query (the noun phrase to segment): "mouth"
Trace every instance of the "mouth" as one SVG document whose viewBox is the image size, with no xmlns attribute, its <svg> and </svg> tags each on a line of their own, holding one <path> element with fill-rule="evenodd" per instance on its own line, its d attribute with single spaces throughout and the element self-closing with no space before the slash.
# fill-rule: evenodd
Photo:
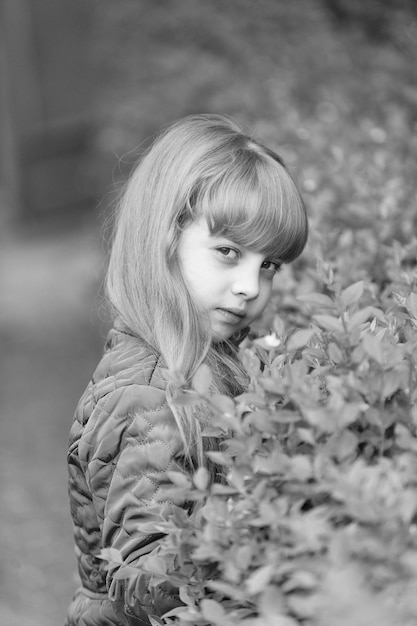
<svg viewBox="0 0 417 626">
<path fill-rule="evenodd" d="M 236 309 L 230 308 L 229 309 L 223 308 L 218 308 L 216 309 L 228 323 L 237 324 L 245 317 L 245 312 L 240 309 Z"/>
</svg>

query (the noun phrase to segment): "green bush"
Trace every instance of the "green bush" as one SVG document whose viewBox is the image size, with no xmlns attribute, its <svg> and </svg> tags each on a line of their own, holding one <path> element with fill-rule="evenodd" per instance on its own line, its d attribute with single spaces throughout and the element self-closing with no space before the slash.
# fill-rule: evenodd
<svg viewBox="0 0 417 626">
<path fill-rule="evenodd" d="M 145 563 L 156 585 L 167 577 L 179 586 L 184 606 L 154 624 L 245 626 L 294 626 L 298 624 L 329 626 L 407 625 L 415 623 L 417 612 L 417 277 L 417 240 L 411 238 L 408 244 L 382 245 L 384 261 L 376 270 L 381 283 L 363 279 L 343 287 L 335 264 L 319 260 L 315 268 L 296 281 L 293 274 L 301 270 L 287 268 L 267 319 L 272 331 L 267 334 L 257 331 L 241 350 L 241 357 L 251 379 L 248 392 L 232 400 L 226 397 L 208 397 L 210 374 L 204 366 L 195 377 L 192 390 L 186 391 L 188 401 L 207 401 L 212 406 L 213 420 L 209 432 L 225 435 L 224 451 L 210 456 L 225 469 L 226 483 L 209 486 L 207 471 L 200 467 L 192 481 L 174 473 L 171 477 L 176 497 L 197 501 L 193 515 L 180 512 L 152 527 L 167 533 L 166 539 Z M 306 281 L 310 287 L 315 281 L 316 290 L 302 294 Z"/>
<path fill-rule="evenodd" d="M 233 19 L 233 35 L 225 31 L 223 40 L 240 54 L 242 78 L 230 81 L 229 52 L 217 58 L 217 36 L 228 23 L 218 2 L 209 3 L 216 17 L 202 21 L 209 32 L 196 64 L 194 49 L 180 77 L 160 58 L 159 48 L 152 48 L 152 71 L 138 60 L 127 67 L 125 59 L 136 59 L 120 44 L 121 59 L 135 81 L 142 66 L 151 76 L 164 76 L 157 113 L 140 100 L 128 99 L 117 120 L 134 120 L 148 111 L 148 125 L 154 128 L 154 116 L 184 114 L 184 101 L 191 110 L 220 110 L 258 121 L 260 133 L 282 153 L 306 195 L 311 225 L 311 240 L 302 258 L 279 274 L 271 305 L 240 353 L 251 380 L 249 391 L 238 398 L 208 398 L 209 374 L 203 367 L 194 380 L 194 388 L 179 395 L 179 400 L 210 402 L 213 411 L 212 428 L 225 438 L 224 450 L 212 457 L 224 469 L 225 483 L 209 486 L 207 472 L 201 467 L 193 479 L 171 474 L 173 497 L 196 502 L 192 515 L 179 509 L 174 517 L 150 525 L 150 532 L 163 531 L 167 537 L 145 563 L 156 585 L 167 578 L 178 585 L 185 606 L 162 619 L 153 618 L 153 624 L 244 626 L 405 626 L 415 624 L 417 612 L 417 259 L 416 162 L 417 156 L 415 68 L 415 22 L 400 12 L 388 24 L 392 47 L 367 43 L 353 27 L 348 33 L 329 30 L 320 3 L 304 2 L 283 20 L 277 3 L 264 1 L 260 12 L 257 3 L 246 2 L 241 21 Z M 193 3 L 188 3 L 178 23 L 195 34 Z M 361 3 L 329 3 L 350 6 L 351 23 L 368 16 Z M 130 147 L 133 122 L 119 143 Z M 216 88 L 200 84 L 205 75 L 215 77 Z M 119 575 L 130 576 L 126 566 Z M 141 11 L 132 1 L 132 11 Z"/>
<path fill-rule="evenodd" d="M 197 373 L 191 390 L 180 390 L 178 401 L 208 401 L 214 414 L 211 429 L 225 439 L 224 450 L 211 456 L 224 469 L 225 484 L 209 485 L 207 472 L 201 467 L 192 480 L 176 474 L 171 475 L 174 500 L 195 500 L 195 508 L 191 515 L 180 509 L 173 518 L 151 523 L 150 531 L 163 531 L 167 537 L 145 561 L 155 586 L 167 578 L 178 585 L 185 606 L 162 618 L 153 618 L 153 624 L 245 626 L 369 626 L 407 626 L 415 623 L 417 608 L 417 250 L 414 179 L 411 175 L 417 147 L 411 137 L 406 156 L 403 151 L 408 119 L 398 116 L 386 133 L 369 120 L 369 137 L 364 133 L 365 121 L 338 145 L 336 140 L 321 152 L 317 149 L 321 126 L 310 126 L 311 140 L 322 160 L 302 173 L 303 182 L 313 180 L 308 194 L 312 236 L 303 257 L 279 274 L 271 305 L 240 351 L 251 381 L 248 392 L 237 398 L 209 397 L 210 373 L 204 367 Z M 122 568 L 119 576 L 129 576 L 129 568 Z"/>
<path fill-rule="evenodd" d="M 320 158 L 302 169 L 302 180 L 308 192 L 311 227 L 311 238 L 303 257 L 279 273 L 271 304 L 242 347 L 241 357 L 250 377 L 249 391 L 237 398 L 209 397 L 210 374 L 204 366 L 194 378 L 193 389 L 179 390 L 178 401 L 209 402 L 213 413 L 211 431 L 225 439 L 223 452 L 210 455 L 224 470 L 225 483 L 209 486 L 207 471 L 200 467 L 193 480 L 171 474 L 173 498 L 197 503 L 191 516 L 180 508 L 173 518 L 151 523 L 149 532 L 166 532 L 165 541 L 143 562 L 155 585 L 168 578 L 178 586 L 185 606 L 162 618 L 153 618 L 152 624 L 244 626 L 370 626 L 407 626 L 416 623 L 417 607 L 417 257 L 415 185 L 412 169 L 417 151 L 416 140 L 410 137 L 407 153 L 403 153 L 409 120 L 397 112 L 386 131 L 365 119 L 345 137 L 319 149 L 320 125 L 310 125 L 310 140 Z M 119 576 L 129 576 L 129 568 L 122 568 Z"/>
</svg>

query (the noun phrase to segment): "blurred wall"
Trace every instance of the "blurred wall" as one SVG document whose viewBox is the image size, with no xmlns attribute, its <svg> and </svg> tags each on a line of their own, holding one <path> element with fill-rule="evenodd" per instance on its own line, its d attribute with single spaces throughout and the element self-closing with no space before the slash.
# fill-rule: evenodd
<svg viewBox="0 0 417 626">
<path fill-rule="evenodd" d="M 92 5 L 82 0 L 3 0 L 0 6 L 1 40 L 1 62 L 0 89 L 2 94 L 0 115 L 0 167 L 1 183 L 16 214 L 36 215 L 53 212 L 71 211 L 88 204 L 92 191 L 88 175 L 89 144 L 91 133 L 91 100 L 92 90 L 90 52 Z"/>
</svg>

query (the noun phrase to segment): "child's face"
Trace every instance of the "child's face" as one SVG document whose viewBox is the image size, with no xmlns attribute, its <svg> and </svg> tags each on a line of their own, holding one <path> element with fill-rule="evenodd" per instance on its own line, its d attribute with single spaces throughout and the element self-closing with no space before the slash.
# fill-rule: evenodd
<svg viewBox="0 0 417 626">
<path fill-rule="evenodd" d="M 185 228 L 179 239 L 178 254 L 180 268 L 187 287 L 193 298 L 208 311 L 214 340 L 219 341 L 230 338 L 235 332 L 244 328 L 261 315 L 271 296 L 273 277 L 279 267 L 278 262 L 269 260 L 262 254 L 238 245 L 221 235 L 211 235 L 205 220 L 196 220 Z"/>
</svg>

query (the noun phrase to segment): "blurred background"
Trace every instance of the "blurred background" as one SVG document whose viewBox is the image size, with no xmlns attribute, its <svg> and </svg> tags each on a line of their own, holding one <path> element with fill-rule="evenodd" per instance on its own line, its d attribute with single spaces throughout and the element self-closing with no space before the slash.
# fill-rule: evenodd
<svg viewBox="0 0 417 626">
<path fill-rule="evenodd" d="M 111 213 L 121 186 L 139 154 L 160 126 L 184 115 L 197 112 L 223 112 L 233 115 L 281 152 L 304 192 L 313 228 L 331 234 L 333 225 L 373 219 L 378 229 L 378 216 L 390 216 L 394 206 L 401 231 L 401 210 L 408 215 L 407 224 L 416 224 L 417 152 L 417 8 L 413 0 L 110 0 L 2 0 L 0 7 L 0 431 L 0 623 L 9 626 L 55 626 L 63 623 L 66 609 L 77 583 L 66 489 L 66 443 L 75 406 L 99 358 L 110 322 L 103 299 L 102 288 Z"/>
</svg>

